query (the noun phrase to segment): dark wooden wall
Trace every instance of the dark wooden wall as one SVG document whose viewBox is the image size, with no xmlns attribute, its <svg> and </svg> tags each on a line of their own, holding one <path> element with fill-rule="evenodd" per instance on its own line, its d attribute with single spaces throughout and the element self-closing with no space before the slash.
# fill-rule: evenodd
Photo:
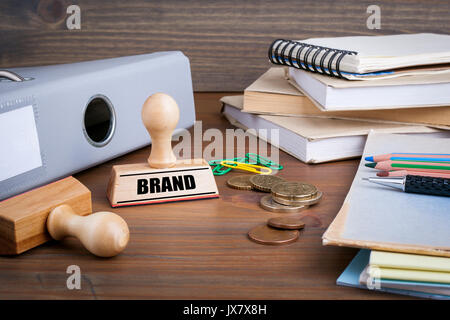
<svg viewBox="0 0 450 320">
<path fill-rule="evenodd" d="M 29 66 L 72 62 L 145 53 L 162 50 L 182 50 L 191 60 L 195 91 L 241 91 L 269 66 L 266 51 L 272 40 L 279 37 L 298 39 L 323 36 L 368 35 L 425 32 L 450 33 L 450 2 L 431 0 L 368 1 L 350 0 L 337 1 L 333 0 L 268 0 L 256 1 L 233 0 L 221 1 L 179 0 L 157 1 L 129 0 L 0 0 L 0 67 Z M 66 7 L 71 4 L 78 4 L 81 9 L 81 30 L 66 30 Z M 369 30 L 366 26 L 366 7 L 374 3 L 381 7 L 381 30 Z"/>
</svg>

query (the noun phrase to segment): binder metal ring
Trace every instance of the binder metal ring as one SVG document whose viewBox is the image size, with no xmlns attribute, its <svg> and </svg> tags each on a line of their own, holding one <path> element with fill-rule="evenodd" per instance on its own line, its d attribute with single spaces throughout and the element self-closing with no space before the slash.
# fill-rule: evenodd
<svg viewBox="0 0 450 320">
<path fill-rule="evenodd" d="M 15 82 L 21 82 L 26 80 L 23 77 L 18 74 L 11 71 L 5 70 L 0 70 L 0 77 L 8 79 Z"/>
</svg>

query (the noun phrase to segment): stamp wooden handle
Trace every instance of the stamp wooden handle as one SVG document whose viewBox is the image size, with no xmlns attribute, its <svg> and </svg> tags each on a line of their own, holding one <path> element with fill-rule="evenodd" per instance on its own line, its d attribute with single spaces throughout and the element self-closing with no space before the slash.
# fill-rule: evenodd
<svg viewBox="0 0 450 320">
<path fill-rule="evenodd" d="M 177 161 L 172 149 L 171 142 L 172 134 L 176 127 L 179 120 L 179 109 L 175 100 L 169 95 L 162 93 L 155 93 L 148 98 L 145 102 L 142 109 L 142 120 L 152 139 L 152 144 L 151 153 L 148 159 L 149 165 L 154 168 L 168 168 L 174 166 Z"/>
<path fill-rule="evenodd" d="M 73 236 L 79 239 L 88 251 L 100 257 L 112 257 L 123 251 L 127 244 L 129 239 L 129 230 L 125 221 L 119 216 L 110 212 L 99 212 L 86 216 L 78 216 L 69 205 L 62 205 L 53 209 L 49 215 L 47 221 L 47 228 L 52 238 L 59 240 L 68 236 Z"/>
</svg>

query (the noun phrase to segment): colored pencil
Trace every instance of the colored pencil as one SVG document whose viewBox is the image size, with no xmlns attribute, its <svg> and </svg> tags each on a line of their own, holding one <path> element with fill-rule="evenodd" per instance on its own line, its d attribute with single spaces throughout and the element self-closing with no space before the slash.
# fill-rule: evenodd
<svg viewBox="0 0 450 320">
<path fill-rule="evenodd" d="M 447 173 L 450 173 L 450 164 L 444 163 L 425 162 L 405 161 L 397 161 L 387 160 L 387 161 L 367 163 L 364 165 L 367 167 L 373 168 L 384 171 L 397 170 L 419 171 Z"/>
<path fill-rule="evenodd" d="M 389 160 L 404 160 L 409 161 L 407 160 L 422 161 L 450 161 L 450 154 L 442 154 L 420 153 L 390 153 L 392 154 L 387 154 L 372 156 L 365 157 L 365 161 L 378 162 Z"/>
<path fill-rule="evenodd" d="M 444 178 L 450 179 L 450 173 L 429 172 L 421 171 L 415 171 L 401 170 L 398 170 L 394 171 L 381 171 L 376 173 L 377 176 L 382 177 L 400 177 L 408 175 L 415 175 L 431 177 Z"/>
</svg>

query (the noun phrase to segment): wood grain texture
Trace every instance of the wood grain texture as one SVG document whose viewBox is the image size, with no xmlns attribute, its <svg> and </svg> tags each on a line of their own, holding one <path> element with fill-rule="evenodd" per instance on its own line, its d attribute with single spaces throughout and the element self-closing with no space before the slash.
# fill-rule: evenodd
<svg viewBox="0 0 450 320">
<path fill-rule="evenodd" d="M 448 21 L 450 10 L 449 2 L 436 0 L 383 0 L 374 2 L 370 0 L 309 0 L 305 1 L 289 0 L 208 1 L 190 0 L 147 1 L 143 0 L 35 0 L 31 1 L 1 0 L 0 5 L 0 67 L 28 66 L 74 62 L 168 50 L 181 50 L 190 58 L 195 91 L 208 91 L 243 90 L 269 67 L 267 55 L 268 46 L 275 38 L 302 39 L 312 37 L 360 35 L 372 35 L 425 32 L 450 33 L 450 25 Z M 78 4 L 81 9 L 81 30 L 67 30 L 65 10 L 69 4 Z M 381 9 L 381 30 L 370 30 L 366 28 L 367 6 L 377 4 Z"/>
<path fill-rule="evenodd" d="M 113 165 L 146 162 L 150 148 L 145 148 L 80 173 L 75 176 L 92 191 L 93 211 L 111 211 L 121 216 L 128 224 L 130 231 L 130 240 L 127 248 L 119 255 L 111 259 L 99 259 L 88 253 L 76 239 L 66 239 L 61 242 L 50 242 L 13 258 L 0 256 L 0 299 L 81 299 L 263 299 L 404 299 L 404 297 L 336 286 L 335 281 L 356 253 L 357 249 L 322 246 L 321 237 L 341 206 L 357 169 L 358 160 L 351 160 L 315 165 L 307 165 L 280 151 L 280 162 L 285 168 L 278 174 L 289 180 L 300 180 L 314 184 L 325 193 L 320 203 L 300 213 L 306 225 L 297 242 L 279 247 L 260 245 L 249 240 L 246 235 L 250 229 L 278 215 L 259 208 L 258 202 L 263 193 L 235 190 L 226 186 L 226 179 L 243 173 L 231 173 L 215 178 L 221 195 L 219 199 L 130 207 L 111 209 L 106 196 L 107 182 Z M 223 94 L 204 93 L 195 95 L 197 118 L 203 121 L 203 129 L 216 128 L 223 130 L 232 126 L 219 115 L 220 107 L 219 99 Z M 67 290 L 66 285 L 66 268 L 73 264 L 79 265 L 82 275 L 81 290 Z"/>
</svg>

